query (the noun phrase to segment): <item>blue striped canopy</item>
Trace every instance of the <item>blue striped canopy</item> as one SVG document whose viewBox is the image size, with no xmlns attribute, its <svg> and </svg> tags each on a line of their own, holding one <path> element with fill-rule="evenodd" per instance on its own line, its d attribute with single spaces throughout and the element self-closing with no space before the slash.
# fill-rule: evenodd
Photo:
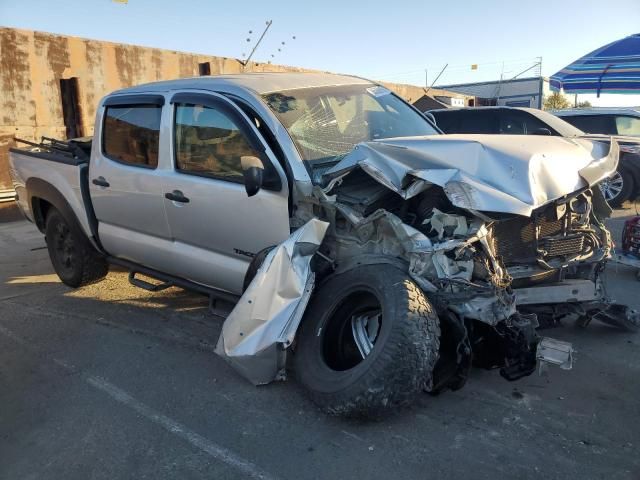
<svg viewBox="0 0 640 480">
<path fill-rule="evenodd" d="M 640 94 L 640 34 L 634 34 L 599 48 L 572 63 L 550 77 L 550 86 L 552 90 L 557 91 L 562 89 L 568 93 L 597 93 L 613 93 Z"/>
</svg>

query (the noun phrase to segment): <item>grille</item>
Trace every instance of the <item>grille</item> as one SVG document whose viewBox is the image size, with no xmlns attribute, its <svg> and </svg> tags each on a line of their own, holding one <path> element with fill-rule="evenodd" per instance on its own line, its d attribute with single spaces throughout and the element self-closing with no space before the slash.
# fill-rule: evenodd
<svg viewBox="0 0 640 480">
<path fill-rule="evenodd" d="M 562 220 L 555 219 L 555 207 L 551 206 L 539 213 L 535 221 L 531 218 L 516 218 L 499 222 L 494 225 L 494 248 L 496 252 L 502 259 L 506 266 L 525 263 L 535 263 L 538 254 L 536 246 L 536 225 L 538 226 L 540 238 L 557 235 L 562 232 Z"/>
</svg>

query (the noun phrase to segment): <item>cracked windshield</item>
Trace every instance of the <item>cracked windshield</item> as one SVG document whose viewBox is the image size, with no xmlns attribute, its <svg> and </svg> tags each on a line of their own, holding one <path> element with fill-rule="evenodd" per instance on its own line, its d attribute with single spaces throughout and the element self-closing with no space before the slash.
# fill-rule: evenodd
<svg viewBox="0 0 640 480">
<path fill-rule="evenodd" d="M 422 116 L 384 87 L 367 85 L 346 86 L 302 89 L 264 94 L 264 99 L 290 134 L 303 160 L 309 162 L 314 170 L 321 170 L 336 163 L 349 153 L 357 143 L 388 138 L 429 135 L 438 133 L 434 127 Z"/>
</svg>

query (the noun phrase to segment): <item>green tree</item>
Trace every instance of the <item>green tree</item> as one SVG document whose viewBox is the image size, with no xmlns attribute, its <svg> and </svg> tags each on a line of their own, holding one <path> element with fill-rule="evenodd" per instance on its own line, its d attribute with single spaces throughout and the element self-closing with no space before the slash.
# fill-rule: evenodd
<svg viewBox="0 0 640 480">
<path fill-rule="evenodd" d="M 544 109 L 546 110 L 565 109 L 570 107 L 571 105 L 565 96 L 559 92 L 553 92 L 552 94 L 544 99 Z"/>
<path fill-rule="evenodd" d="M 591 108 L 592 106 L 592 104 L 587 100 L 579 102 L 578 101 L 577 107 L 580 108 Z"/>
</svg>

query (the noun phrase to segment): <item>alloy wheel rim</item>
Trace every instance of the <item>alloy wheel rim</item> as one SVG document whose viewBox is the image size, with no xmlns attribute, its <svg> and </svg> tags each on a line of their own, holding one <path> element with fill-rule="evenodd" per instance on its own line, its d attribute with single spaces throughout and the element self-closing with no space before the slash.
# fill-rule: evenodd
<svg viewBox="0 0 640 480">
<path fill-rule="evenodd" d="M 619 196 L 623 189 L 624 185 L 624 180 L 622 176 L 619 172 L 615 172 L 612 176 L 608 178 L 601 182 L 600 188 L 606 200 L 610 201 L 614 199 Z"/>
<path fill-rule="evenodd" d="M 368 356 L 373 348 L 380 329 L 381 319 L 381 310 L 375 310 L 369 312 L 353 315 L 351 319 L 351 329 L 355 343 L 363 359 Z"/>
</svg>

